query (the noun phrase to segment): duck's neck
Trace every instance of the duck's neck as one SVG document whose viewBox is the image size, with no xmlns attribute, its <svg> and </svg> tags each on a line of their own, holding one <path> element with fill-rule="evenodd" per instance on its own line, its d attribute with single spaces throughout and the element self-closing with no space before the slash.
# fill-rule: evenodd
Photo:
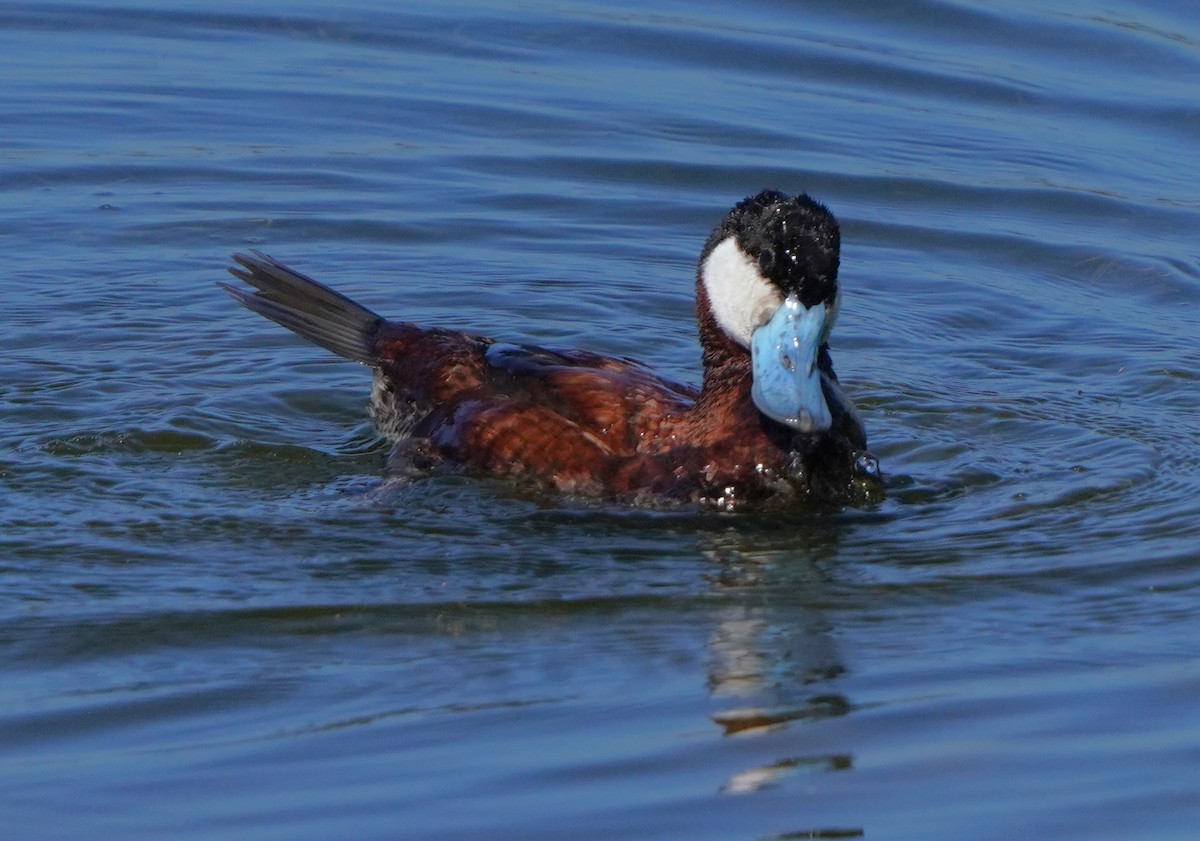
<svg viewBox="0 0 1200 841">
<path fill-rule="evenodd" d="M 704 356 L 704 366 L 701 391 L 696 404 L 707 403 L 717 399 L 724 401 L 730 400 L 749 403 L 753 381 L 749 356 L 743 352 L 740 357 L 736 354 L 728 356 L 715 354 L 706 349 Z"/>
<path fill-rule="evenodd" d="M 750 352 L 732 340 L 719 328 L 712 317 L 706 291 L 701 283 L 697 283 L 697 309 L 703 367 L 703 377 L 701 389 L 695 403 L 687 414 L 686 422 L 691 426 L 692 440 L 706 439 L 715 436 L 742 435 L 760 425 L 759 415 L 751 400 L 752 374 Z"/>
<path fill-rule="evenodd" d="M 696 286 L 696 307 L 704 374 L 702 387 L 704 393 L 715 393 L 730 387 L 734 383 L 744 382 L 748 394 L 751 381 L 751 359 L 749 351 L 730 338 L 717 324 L 712 315 L 711 304 L 704 284 L 698 276 Z"/>
</svg>

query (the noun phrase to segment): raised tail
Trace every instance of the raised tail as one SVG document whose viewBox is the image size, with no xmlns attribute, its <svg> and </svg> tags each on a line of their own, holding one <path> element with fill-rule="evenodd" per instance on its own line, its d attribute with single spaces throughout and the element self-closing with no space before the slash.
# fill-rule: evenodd
<svg viewBox="0 0 1200 841">
<path fill-rule="evenodd" d="M 243 268 L 229 267 L 229 273 L 257 289 L 254 293 L 223 282 L 218 284 L 241 304 L 312 342 L 346 358 L 373 366 L 378 365 L 378 358 L 374 350 L 374 339 L 384 319 L 377 314 L 329 288 L 258 251 L 250 255 L 235 253 L 232 258 Z"/>
</svg>

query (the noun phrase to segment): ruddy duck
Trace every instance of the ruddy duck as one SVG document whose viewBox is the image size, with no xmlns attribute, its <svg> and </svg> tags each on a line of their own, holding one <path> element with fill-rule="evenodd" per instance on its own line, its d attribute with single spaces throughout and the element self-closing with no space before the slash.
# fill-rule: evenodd
<svg viewBox="0 0 1200 841">
<path fill-rule="evenodd" d="M 522 480 L 563 492 L 646 503 L 689 502 L 727 510 L 804 504 L 862 504 L 882 497 L 882 477 L 856 411 L 834 375 L 827 340 L 839 312 L 839 228 L 831 212 L 808 196 L 765 191 L 738 203 L 711 234 L 700 255 L 695 288 L 704 376 L 699 390 L 662 379 L 638 363 L 580 350 L 558 350 L 508 343 L 455 331 L 389 320 L 262 253 L 235 254 L 231 273 L 258 291 L 220 284 L 238 302 L 321 346 L 374 369 L 370 414 L 379 433 L 396 443 L 389 461 L 397 471 L 449 469 Z"/>
</svg>

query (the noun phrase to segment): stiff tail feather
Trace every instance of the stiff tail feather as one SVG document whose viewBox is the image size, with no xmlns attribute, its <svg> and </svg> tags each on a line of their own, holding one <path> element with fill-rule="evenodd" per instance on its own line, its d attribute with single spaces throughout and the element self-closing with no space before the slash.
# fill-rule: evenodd
<svg viewBox="0 0 1200 841">
<path fill-rule="evenodd" d="M 348 359 L 375 366 L 379 363 L 373 347 L 376 334 L 384 319 L 367 308 L 256 250 L 252 255 L 237 253 L 232 257 L 241 267 L 229 267 L 229 273 L 258 290 L 253 292 L 222 282 L 218 284 L 239 303 L 310 341 Z"/>
</svg>

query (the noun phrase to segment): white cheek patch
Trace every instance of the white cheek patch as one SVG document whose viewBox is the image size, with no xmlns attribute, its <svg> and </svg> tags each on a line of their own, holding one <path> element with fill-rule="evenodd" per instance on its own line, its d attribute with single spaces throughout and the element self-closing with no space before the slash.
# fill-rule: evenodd
<svg viewBox="0 0 1200 841">
<path fill-rule="evenodd" d="M 783 295 L 762 276 L 755 262 L 746 256 L 738 246 L 735 238 L 731 236 L 722 241 L 712 250 L 702 266 L 701 275 L 714 317 L 724 332 L 744 347 L 749 348 L 753 331 L 768 321 L 783 303 Z"/>
</svg>

